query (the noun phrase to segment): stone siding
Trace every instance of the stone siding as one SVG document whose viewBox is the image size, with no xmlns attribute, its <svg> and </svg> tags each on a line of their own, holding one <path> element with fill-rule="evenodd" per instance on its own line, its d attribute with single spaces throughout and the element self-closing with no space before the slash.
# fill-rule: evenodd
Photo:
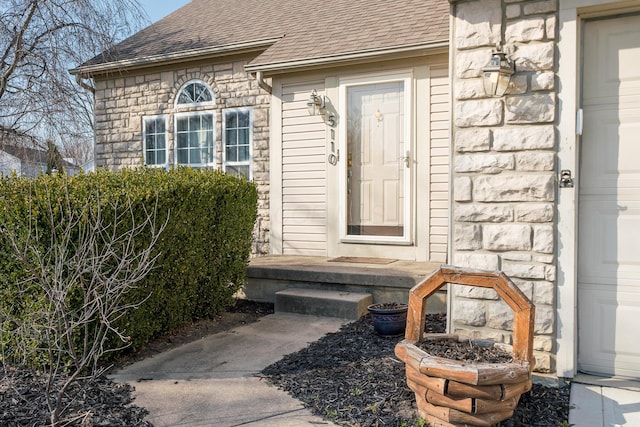
<svg viewBox="0 0 640 427">
<path fill-rule="evenodd" d="M 535 335 L 534 346 L 537 371 L 554 372 L 554 355 L 556 271 L 555 208 L 557 183 L 555 174 L 556 142 L 554 126 L 557 110 L 555 88 L 555 45 L 557 0 L 530 1 L 510 0 L 470 0 L 466 1 L 452 1 L 454 18 L 451 52 L 453 56 L 453 91 L 454 96 L 453 141 L 452 263 L 459 266 L 504 271 L 536 305 Z M 455 286 L 452 293 L 452 330 L 463 335 L 488 338 L 507 343 L 512 342 L 513 312 L 492 290 Z M 491 52 L 502 39 L 505 50 L 516 63 L 516 71 L 510 91 L 503 98 L 487 98 L 483 90 L 481 69 L 488 63 Z"/>
<path fill-rule="evenodd" d="M 96 78 L 95 107 L 96 133 L 95 158 L 97 167 L 106 167 L 113 170 L 143 165 L 143 136 L 142 132 L 143 116 L 167 115 L 168 137 L 168 161 L 171 166 L 174 162 L 174 115 L 177 111 L 174 107 L 176 95 L 185 82 L 196 79 L 204 81 L 212 88 L 215 98 L 215 106 L 199 107 L 188 109 L 181 108 L 178 112 L 205 110 L 214 110 L 216 121 L 216 167 L 221 168 L 222 124 L 222 113 L 225 108 L 253 107 L 253 179 L 259 189 L 258 218 L 254 232 L 253 255 L 269 254 L 269 117 L 270 95 L 259 87 L 258 82 L 244 71 L 248 59 L 236 59 L 230 62 L 202 64 L 188 67 L 183 64 L 172 69 L 155 70 L 150 69 L 133 74 L 119 75 L 108 78 Z"/>
</svg>

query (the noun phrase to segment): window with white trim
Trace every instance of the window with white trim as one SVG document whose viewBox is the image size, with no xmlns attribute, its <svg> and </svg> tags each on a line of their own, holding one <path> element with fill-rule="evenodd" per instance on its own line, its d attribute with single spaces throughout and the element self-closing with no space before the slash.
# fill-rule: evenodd
<svg viewBox="0 0 640 427">
<path fill-rule="evenodd" d="M 174 139 L 175 159 L 175 165 L 186 165 L 194 167 L 214 167 L 216 159 L 215 116 L 213 111 L 198 109 L 198 111 L 176 113 L 174 117 L 175 127 Z M 210 87 L 204 82 L 200 80 L 191 80 L 184 84 L 177 95 L 175 103 L 177 111 L 183 111 L 187 109 L 215 105 L 214 95 Z"/>
<path fill-rule="evenodd" d="M 215 166 L 215 119 L 214 112 L 206 112 L 183 113 L 175 115 L 175 139 L 176 165 L 186 165 L 196 167 L 208 167 Z"/>
<path fill-rule="evenodd" d="M 143 143 L 144 161 L 145 165 L 152 167 L 166 167 L 167 163 L 167 116 L 149 116 L 143 118 Z"/>
<path fill-rule="evenodd" d="M 213 104 L 215 103 L 213 94 L 209 86 L 202 81 L 197 80 L 193 80 L 184 84 L 180 90 L 176 99 L 176 107 L 186 107 Z"/>
<path fill-rule="evenodd" d="M 252 159 L 252 109 L 248 108 L 237 108 L 223 111 L 223 138 L 222 142 L 223 146 L 223 170 L 227 173 L 245 177 L 248 181 L 252 179 L 251 161 Z"/>
</svg>

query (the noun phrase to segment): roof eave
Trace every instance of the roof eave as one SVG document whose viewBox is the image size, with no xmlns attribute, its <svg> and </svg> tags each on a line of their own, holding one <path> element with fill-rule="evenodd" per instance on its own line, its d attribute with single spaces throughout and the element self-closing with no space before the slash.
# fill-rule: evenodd
<svg viewBox="0 0 640 427">
<path fill-rule="evenodd" d="M 96 75 L 117 72 L 126 71 L 154 66 L 164 65 L 180 61 L 203 59 L 257 51 L 262 50 L 272 45 L 281 39 L 281 37 L 271 38 L 216 46 L 177 52 L 166 54 L 153 55 L 125 60 L 82 66 L 73 69 L 68 72 L 86 78 Z"/>
<path fill-rule="evenodd" d="M 320 57 L 298 59 L 289 61 L 283 61 L 258 64 L 249 64 L 245 66 L 245 71 L 250 72 L 262 72 L 272 74 L 316 68 L 320 66 L 330 66 L 366 61 L 368 62 L 380 59 L 391 59 L 429 54 L 448 53 L 449 43 L 448 39 L 439 41 L 411 45 L 397 46 L 388 48 L 376 49 L 338 54 Z"/>
</svg>

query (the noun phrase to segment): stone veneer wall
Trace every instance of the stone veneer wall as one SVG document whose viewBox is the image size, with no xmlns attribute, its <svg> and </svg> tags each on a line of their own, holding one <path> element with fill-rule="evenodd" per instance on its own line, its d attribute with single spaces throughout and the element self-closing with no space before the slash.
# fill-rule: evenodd
<svg viewBox="0 0 640 427">
<path fill-rule="evenodd" d="M 555 48 L 557 1 L 482 0 L 452 1 L 453 25 L 451 52 L 453 56 L 453 142 L 452 263 L 461 266 L 504 271 L 536 305 L 535 337 L 534 344 L 537 371 L 554 371 L 555 297 L 556 276 L 555 219 L 556 183 L 555 165 L 556 145 L 554 125 L 556 117 L 555 70 Z M 511 343 L 513 328 L 513 313 L 493 290 L 454 286 L 452 298 L 452 330 L 461 334 Z M 481 70 L 489 60 L 491 52 L 502 39 L 505 51 L 517 62 L 513 86 L 504 98 L 488 98 L 484 95 Z"/>
<path fill-rule="evenodd" d="M 269 117 L 270 95 L 260 88 L 256 80 L 251 78 L 244 70 L 247 59 L 238 59 L 230 62 L 188 66 L 182 65 L 170 70 L 155 71 L 151 70 L 123 76 L 118 75 L 104 79 L 96 77 L 95 106 L 96 134 L 95 158 L 97 167 L 106 167 L 112 170 L 143 165 L 142 120 L 144 116 L 168 114 L 168 148 L 169 164 L 173 164 L 174 130 L 175 97 L 182 85 L 191 79 L 199 79 L 208 83 L 214 91 L 216 103 L 214 107 L 197 108 L 189 110 L 180 109 L 180 112 L 215 109 L 216 131 L 217 166 L 221 168 L 222 112 L 225 108 L 244 107 L 253 107 L 253 178 L 259 189 L 258 216 L 254 232 L 255 243 L 253 249 L 254 255 L 269 254 Z"/>
</svg>

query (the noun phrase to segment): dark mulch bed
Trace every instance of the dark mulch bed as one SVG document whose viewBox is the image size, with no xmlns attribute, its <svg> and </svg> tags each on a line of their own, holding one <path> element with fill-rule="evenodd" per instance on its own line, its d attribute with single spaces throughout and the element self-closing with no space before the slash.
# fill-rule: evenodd
<svg viewBox="0 0 640 427">
<path fill-rule="evenodd" d="M 63 425 L 67 426 L 122 427 L 144 427 L 153 425 L 144 419 L 148 412 L 144 409 L 134 405 L 132 396 L 133 388 L 127 384 L 117 384 L 105 377 L 101 377 L 96 380 L 78 382 L 72 386 L 64 402 Z M 46 399 L 45 387 L 47 378 L 29 369 L 5 367 L 0 366 L 0 427 L 29 427 L 50 425 L 50 414 Z M 123 355 L 116 365 L 123 366 L 165 350 L 196 340 L 204 336 L 230 329 L 237 326 L 255 321 L 266 314 L 273 313 L 273 304 L 266 304 L 237 300 L 234 306 L 212 319 L 205 319 L 183 327 L 166 336 L 160 337 L 150 343 L 141 351 Z"/>
<path fill-rule="evenodd" d="M 369 316 L 344 326 L 339 332 L 328 335 L 304 349 L 285 357 L 280 361 L 266 368 L 263 373 L 269 382 L 302 401 L 315 413 L 340 425 L 354 427 L 377 426 L 420 426 L 425 425 L 416 416 L 415 398 L 405 381 L 404 364 L 394 356 L 394 347 L 403 337 L 382 337 L 375 334 Z M 529 426 L 560 426 L 567 422 L 569 409 L 569 384 L 556 388 L 535 384 L 532 391 L 523 395 L 513 417 L 501 423 L 500 427 Z M 427 332 L 443 332 L 445 319 L 442 315 L 429 315 L 426 327 Z"/>
<path fill-rule="evenodd" d="M 104 377 L 95 380 L 75 382 L 70 388 L 63 402 L 64 411 L 62 419 L 66 421 L 63 425 L 78 426 L 82 425 L 93 426 L 121 426 L 125 427 L 144 426 L 152 426 L 143 419 L 148 414 L 146 410 L 131 404 L 133 400 L 131 396 L 132 388 L 126 384 L 116 384 Z M 47 378 L 27 369 L 7 369 L 0 380 L 0 425 L 8 427 L 37 426 L 50 425 L 50 413 L 48 409 L 45 390 Z M 55 400 L 55 394 L 50 397 Z"/>
</svg>

